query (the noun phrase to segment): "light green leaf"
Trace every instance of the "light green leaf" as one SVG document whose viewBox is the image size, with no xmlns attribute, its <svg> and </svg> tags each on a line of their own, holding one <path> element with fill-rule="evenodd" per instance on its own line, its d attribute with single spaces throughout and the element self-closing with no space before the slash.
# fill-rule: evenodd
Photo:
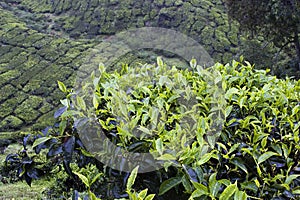
<svg viewBox="0 0 300 200">
<path fill-rule="evenodd" d="M 193 69 L 195 69 L 197 65 L 197 63 L 196 59 L 192 58 L 194 59 L 191 59 L 190 63 L 190 67 Z"/>
<path fill-rule="evenodd" d="M 89 192 L 89 199 L 92 200 L 102 200 L 98 198 L 97 198 L 95 194 L 93 192 L 89 191 L 88 194 Z"/>
<path fill-rule="evenodd" d="M 214 196 L 216 196 L 218 193 L 220 189 L 221 185 L 216 179 L 216 177 L 217 173 L 215 173 L 211 175 L 209 179 L 209 187 L 210 193 Z"/>
<path fill-rule="evenodd" d="M 241 98 L 238 100 L 239 107 L 242 108 L 243 106 L 247 108 L 248 107 L 244 105 L 247 99 L 247 96 L 245 96 Z"/>
<path fill-rule="evenodd" d="M 293 192 L 291 192 L 295 195 L 300 195 L 300 188 L 296 188 L 298 189 L 293 189 Z"/>
<path fill-rule="evenodd" d="M 147 200 L 152 200 L 155 196 L 155 194 L 151 194 L 149 195 L 144 199 Z"/>
<path fill-rule="evenodd" d="M 230 180 L 226 179 L 220 179 L 222 180 L 218 180 L 218 182 L 226 186 L 229 186 L 231 184 Z"/>
<path fill-rule="evenodd" d="M 95 109 L 97 109 L 99 105 L 99 100 L 98 102 L 99 99 L 95 93 L 93 96 L 93 105 Z"/>
<path fill-rule="evenodd" d="M 161 76 L 159 79 L 159 85 L 162 86 L 168 82 L 168 77 L 166 76 Z"/>
<path fill-rule="evenodd" d="M 232 112 L 233 106 L 231 105 L 227 107 L 226 106 L 225 113 L 225 118 L 227 118 L 230 114 Z"/>
<path fill-rule="evenodd" d="M 142 131 L 142 132 L 147 134 L 150 135 L 151 135 L 151 134 L 150 130 L 145 127 L 141 126 L 140 127 L 139 125 L 138 130 Z"/>
<path fill-rule="evenodd" d="M 171 178 L 167 180 L 162 183 L 159 189 L 159 195 L 162 195 L 168 191 L 182 182 L 182 177 L 175 177 Z"/>
<path fill-rule="evenodd" d="M 190 200 L 194 198 L 196 198 L 200 197 L 204 195 L 207 195 L 208 193 L 202 190 L 195 190 L 191 195 L 189 199 Z"/>
<path fill-rule="evenodd" d="M 103 63 L 100 63 L 98 68 L 100 73 L 101 73 L 101 74 L 105 72 L 106 68 L 105 70 L 105 67 Z"/>
<path fill-rule="evenodd" d="M 229 155 L 237 149 L 240 145 L 241 144 L 236 143 L 238 144 L 234 144 L 233 147 L 232 145 L 228 153 Z"/>
<path fill-rule="evenodd" d="M 63 85 L 65 84 L 59 81 L 57 81 L 59 88 L 62 92 L 67 93 L 67 89 L 65 85 Z"/>
<path fill-rule="evenodd" d="M 158 138 L 155 142 L 156 146 L 156 149 L 161 156 L 163 153 L 163 144 L 161 138 Z"/>
<path fill-rule="evenodd" d="M 64 133 L 68 123 L 67 124 L 67 120 L 62 120 L 59 125 L 59 131 L 62 136 L 63 134 Z"/>
<path fill-rule="evenodd" d="M 152 93 L 151 90 L 147 87 L 145 86 L 144 85 L 141 89 L 145 94 L 149 94 L 151 97 Z"/>
<path fill-rule="evenodd" d="M 104 173 L 98 173 L 92 180 L 90 184 L 92 185 L 92 184 L 100 178 L 103 174 Z"/>
<path fill-rule="evenodd" d="M 213 152 L 209 152 L 211 153 L 207 153 L 203 155 L 201 159 L 197 162 L 197 165 L 202 165 L 209 161 L 213 155 Z"/>
<path fill-rule="evenodd" d="M 258 164 L 262 163 L 263 162 L 271 157 L 275 155 L 279 155 L 278 154 L 274 152 L 269 151 L 261 155 L 258 159 Z"/>
<path fill-rule="evenodd" d="M 149 112 L 151 117 L 151 119 L 150 119 L 154 126 L 158 125 L 157 124 L 159 114 L 159 110 L 155 107 L 151 107 Z"/>
<path fill-rule="evenodd" d="M 300 176 L 300 174 L 293 174 L 291 175 L 290 175 L 286 178 L 285 183 L 285 184 L 289 184 L 287 185 L 291 184 L 292 181 Z"/>
<path fill-rule="evenodd" d="M 72 172 L 77 175 L 85 185 L 89 188 L 90 186 L 89 182 L 87 177 L 77 172 Z"/>
<path fill-rule="evenodd" d="M 157 64 L 160 68 L 161 67 L 163 66 L 163 62 L 161 57 L 157 57 Z"/>
<path fill-rule="evenodd" d="M 60 101 L 64 106 L 69 107 L 70 103 L 68 99 L 62 99 L 64 100 L 60 100 Z"/>
<path fill-rule="evenodd" d="M 137 176 L 139 166 L 138 166 L 134 168 L 131 173 L 128 179 L 126 187 L 128 192 L 129 191 L 130 191 L 134 183 Z"/>
<path fill-rule="evenodd" d="M 148 190 L 147 188 L 139 192 L 138 197 L 138 199 L 144 199 L 146 197 Z"/>
<path fill-rule="evenodd" d="M 156 159 L 160 160 L 168 160 L 166 161 L 176 160 L 176 157 L 170 154 L 164 154 L 162 155 Z"/>
<path fill-rule="evenodd" d="M 93 78 L 93 84 L 96 89 L 98 87 L 100 78 Z"/>
<path fill-rule="evenodd" d="M 86 110 L 86 105 L 84 99 L 80 96 L 76 96 L 76 101 L 78 105 L 82 110 Z"/>
<path fill-rule="evenodd" d="M 230 99 L 231 98 L 233 94 L 239 94 L 239 90 L 236 88 L 231 88 L 226 92 L 225 97 L 226 99 Z"/>
<path fill-rule="evenodd" d="M 175 94 L 173 95 L 169 98 L 167 102 L 170 103 L 174 101 L 175 99 L 180 98 L 180 95 L 179 94 Z"/>
<path fill-rule="evenodd" d="M 33 148 L 34 148 L 39 145 L 51 139 L 51 137 L 42 137 L 37 139 L 36 139 L 33 144 L 32 147 Z"/>
<path fill-rule="evenodd" d="M 247 200 L 248 196 L 245 192 L 241 191 L 236 190 L 238 191 L 235 192 L 234 199 L 235 200 Z"/>
<path fill-rule="evenodd" d="M 193 186 L 197 189 L 195 190 L 202 191 L 205 193 L 208 193 L 208 188 L 202 184 L 197 182 L 192 181 Z"/>
<path fill-rule="evenodd" d="M 237 189 L 237 188 L 236 184 L 230 184 L 230 185 L 226 187 L 226 188 L 221 194 L 219 200 L 227 200 L 234 194 Z"/>
<path fill-rule="evenodd" d="M 283 143 L 282 146 L 283 153 L 285 158 L 287 159 L 290 152 L 288 146 L 287 145 Z"/>
<path fill-rule="evenodd" d="M 148 113 L 147 114 L 144 114 L 142 115 L 142 120 L 141 123 L 142 125 L 146 125 L 147 120 L 149 119 L 149 116 Z M 147 132 L 145 132 L 146 133 L 148 134 L 147 132 L 149 132 L 149 130 Z M 143 132 L 144 132 L 144 131 Z"/>
</svg>

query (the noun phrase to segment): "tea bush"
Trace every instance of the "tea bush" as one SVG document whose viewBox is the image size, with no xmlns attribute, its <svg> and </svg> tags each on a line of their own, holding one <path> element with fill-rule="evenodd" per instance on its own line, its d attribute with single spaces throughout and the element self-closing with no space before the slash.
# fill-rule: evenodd
<svg viewBox="0 0 300 200">
<path fill-rule="evenodd" d="M 59 87 L 67 96 L 62 102 L 64 106 L 55 113 L 58 123 L 44 131 L 39 135 L 29 135 L 24 138 L 24 151 L 6 157 L 7 168 L 17 171 L 18 176 L 29 184 L 31 180 L 52 174 L 54 169 L 65 173 L 62 186 L 66 196 L 72 196 L 76 199 L 82 197 L 110 199 L 118 198 L 141 199 L 236 199 L 300 199 L 300 145 L 299 141 L 300 113 L 300 81 L 287 79 L 283 80 L 267 75 L 268 70 L 255 70 L 251 64 L 243 60 L 224 65 L 217 63 L 212 68 L 203 69 L 192 59 L 191 64 L 192 70 L 169 68 L 159 59 L 156 65 L 144 65 L 131 68 L 126 65 L 119 71 L 108 71 L 100 64 L 100 76 L 92 74 L 90 84 L 83 85 L 84 91 L 80 96 L 74 89 L 68 89 L 63 83 L 58 82 Z M 120 160 L 113 167 L 99 162 L 96 158 L 107 156 L 88 151 L 88 147 L 83 145 L 82 136 L 79 131 L 82 120 L 87 117 L 96 119 L 108 140 L 116 146 L 129 152 L 148 152 L 162 164 L 162 169 L 138 175 L 136 167 L 131 174 L 113 169 L 126 169 L 125 163 Z M 127 74 L 144 74 L 143 78 L 137 80 L 136 85 L 130 84 L 133 78 Z M 221 128 L 211 137 L 212 127 L 219 127 L 223 116 L 225 120 Z M 206 79 L 211 75 L 212 69 L 216 71 L 214 79 Z M 164 74 L 160 73 L 165 68 Z M 106 141 L 100 143 L 105 145 Z"/>
</svg>

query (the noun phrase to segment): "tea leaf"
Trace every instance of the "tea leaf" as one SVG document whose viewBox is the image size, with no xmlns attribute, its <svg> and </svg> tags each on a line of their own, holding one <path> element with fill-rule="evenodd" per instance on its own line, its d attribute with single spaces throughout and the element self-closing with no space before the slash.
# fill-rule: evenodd
<svg viewBox="0 0 300 200">
<path fill-rule="evenodd" d="M 86 110 L 86 105 L 84 99 L 80 96 L 76 96 L 76 100 L 78 105 L 82 110 Z"/>
<path fill-rule="evenodd" d="M 188 193 L 191 193 L 192 189 L 193 189 L 187 176 L 185 174 L 182 178 L 182 183 L 185 189 Z"/>
<path fill-rule="evenodd" d="M 162 183 L 159 189 L 159 195 L 162 195 L 174 187 L 178 185 L 182 182 L 182 177 L 174 177 L 172 178 L 171 178 L 167 180 Z"/>
<path fill-rule="evenodd" d="M 225 118 L 227 118 L 230 114 L 232 112 L 233 106 L 231 105 L 227 107 L 226 106 L 225 113 Z"/>
<path fill-rule="evenodd" d="M 91 184 L 91 185 L 99 179 L 103 174 L 104 173 L 98 173 L 92 180 L 90 184 Z"/>
<path fill-rule="evenodd" d="M 192 181 L 193 186 L 197 189 L 197 190 L 202 191 L 205 193 L 208 193 L 208 188 L 205 186 L 203 184 Z"/>
<path fill-rule="evenodd" d="M 286 184 L 288 185 L 291 184 L 292 181 L 299 177 L 300 177 L 300 174 L 293 174 L 291 175 L 290 175 L 286 178 L 285 183 Z"/>
<path fill-rule="evenodd" d="M 32 147 L 33 148 L 34 148 L 39 145 L 53 138 L 51 137 L 43 137 L 36 139 L 33 144 Z"/>
<path fill-rule="evenodd" d="M 227 99 L 231 99 L 232 95 L 235 94 L 239 94 L 239 90 L 236 88 L 231 88 L 226 92 L 225 97 Z"/>
<path fill-rule="evenodd" d="M 57 81 L 59 88 L 62 92 L 67 93 L 67 89 L 65 85 L 63 85 L 65 84 L 59 81 Z"/>
<path fill-rule="evenodd" d="M 155 141 L 156 147 L 156 149 L 161 156 L 163 153 L 163 144 L 161 138 L 160 138 Z"/>
<path fill-rule="evenodd" d="M 230 199 L 231 196 L 236 192 L 237 188 L 236 184 L 232 184 L 228 186 L 227 186 L 223 192 L 221 194 L 219 199 L 222 200 L 226 200 Z"/>
<path fill-rule="evenodd" d="M 89 188 L 90 186 L 89 182 L 87 177 L 77 172 L 72 172 L 77 175 L 85 185 Z"/>
<path fill-rule="evenodd" d="M 276 155 L 278 156 L 278 154 L 274 152 L 269 151 L 261 155 L 258 159 L 258 164 L 262 163 L 263 162 L 273 156 Z"/>
<path fill-rule="evenodd" d="M 60 100 L 60 101 L 64 106 L 68 108 L 70 104 L 69 100 L 67 99 L 63 99 L 65 100 Z"/>
<path fill-rule="evenodd" d="M 197 165 L 202 165 L 209 161 L 211 158 L 212 156 L 213 158 L 213 153 L 211 152 L 209 153 L 207 153 L 203 155 L 201 159 L 197 162 Z"/>
<path fill-rule="evenodd" d="M 139 125 L 138 130 L 143 131 L 141 132 L 148 134 L 146 135 L 151 135 L 151 134 L 150 130 L 145 127 L 141 126 L 140 127 Z"/>
<path fill-rule="evenodd" d="M 149 189 L 145 189 L 141 191 L 140 191 L 138 195 L 138 199 L 144 199 L 146 197 L 148 190 Z"/>
<path fill-rule="evenodd" d="M 248 174 L 248 171 L 246 167 L 243 163 L 243 160 L 240 158 L 233 158 L 233 159 L 229 161 L 232 163 L 242 170 L 247 174 Z"/>
<path fill-rule="evenodd" d="M 155 196 L 155 194 L 151 194 L 149 195 L 144 199 L 147 200 L 153 200 Z"/>
<path fill-rule="evenodd" d="M 163 62 L 161 57 L 157 57 L 157 64 L 159 67 L 163 67 Z"/>
<path fill-rule="evenodd" d="M 248 196 L 245 192 L 241 191 L 236 191 L 234 196 L 234 200 L 247 200 Z"/>
<path fill-rule="evenodd" d="M 217 173 L 215 173 L 211 175 L 209 179 L 209 187 L 210 193 L 214 196 L 216 196 L 220 190 L 221 185 L 216 179 Z"/>
<path fill-rule="evenodd" d="M 193 69 L 195 69 L 197 65 L 197 63 L 196 59 L 192 58 L 194 59 L 191 59 L 190 63 L 190 67 Z"/>
<path fill-rule="evenodd" d="M 134 168 L 131 173 L 127 181 L 127 183 L 126 187 L 127 191 L 130 191 L 132 187 L 134 184 L 135 180 L 137 176 L 139 166 L 138 166 Z"/>
<path fill-rule="evenodd" d="M 168 154 L 164 154 L 157 158 L 159 160 L 165 160 L 169 161 L 172 160 L 176 160 L 176 157 L 172 156 L 174 155 Z"/>
<path fill-rule="evenodd" d="M 200 197 L 204 195 L 208 195 L 208 192 L 203 191 L 205 190 L 200 190 L 198 189 L 194 191 L 191 195 L 189 199 L 190 200 L 192 200 L 194 198 Z"/>
</svg>

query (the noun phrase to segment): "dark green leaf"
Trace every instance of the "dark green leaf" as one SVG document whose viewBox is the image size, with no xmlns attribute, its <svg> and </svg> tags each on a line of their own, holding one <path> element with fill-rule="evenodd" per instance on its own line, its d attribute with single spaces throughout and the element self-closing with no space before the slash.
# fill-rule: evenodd
<svg viewBox="0 0 300 200">
<path fill-rule="evenodd" d="M 159 195 L 162 195 L 171 189 L 178 185 L 182 182 L 182 177 L 173 177 L 167 180 L 162 183 L 159 189 Z"/>
</svg>

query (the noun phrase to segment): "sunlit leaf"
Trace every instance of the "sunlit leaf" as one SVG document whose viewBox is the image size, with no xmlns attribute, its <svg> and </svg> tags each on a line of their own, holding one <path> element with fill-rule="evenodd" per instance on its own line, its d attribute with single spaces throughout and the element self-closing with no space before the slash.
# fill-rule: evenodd
<svg viewBox="0 0 300 200">
<path fill-rule="evenodd" d="M 259 157 L 257 163 L 258 161 L 258 165 L 259 164 L 265 161 L 271 157 L 277 155 L 278 155 L 278 154 L 274 152 L 269 151 L 263 154 Z"/>
<path fill-rule="evenodd" d="M 67 93 L 67 89 L 65 85 L 63 85 L 65 84 L 59 81 L 57 81 L 59 88 L 62 92 Z"/>
<path fill-rule="evenodd" d="M 156 149 L 161 156 L 163 153 L 163 143 L 161 139 L 162 138 L 159 138 L 155 141 Z"/>
<path fill-rule="evenodd" d="M 139 167 L 140 166 L 138 166 L 134 168 L 131 173 L 127 181 L 127 186 L 126 184 L 127 191 L 130 191 L 133 185 L 134 185 L 135 179 L 136 179 Z"/>
<path fill-rule="evenodd" d="M 223 192 L 221 194 L 219 198 L 221 200 L 229 200 L 232 195 L 236 192 L 237 188 L 236 184 L 232 184 L 228 186 L 227 186 Z"/>
<path fill-rule="evenodd" d="M 77 175 L 85 185 L 89 188 L 90 186 L 89 182 L 87 177 L 83 175 L 78 172 L 72 172 Z"/>
</svg>

